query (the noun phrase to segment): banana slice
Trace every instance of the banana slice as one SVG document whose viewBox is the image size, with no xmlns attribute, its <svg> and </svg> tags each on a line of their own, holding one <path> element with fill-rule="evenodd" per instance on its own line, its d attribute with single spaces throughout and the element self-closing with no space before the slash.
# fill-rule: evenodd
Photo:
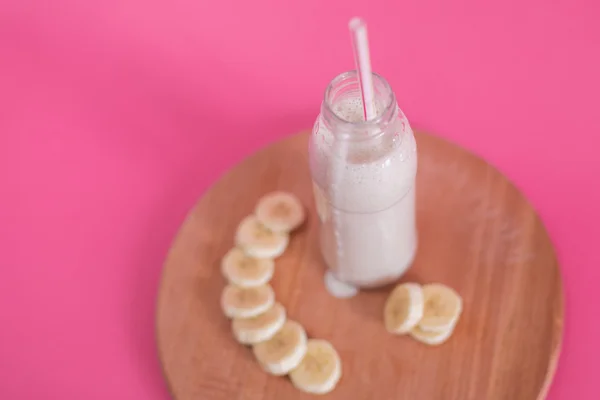
<svg viewBox="0 0 600 400">
<path fill-rule="evenodd" d="M 280 191 L 276 191 L 263 196 L 258 203 L 255 212 L 257 219 L 265 226 L 275 232 L 290 232 L 302 224 L 305 218 L 304 208 L 297 197 L 290 193 Z"/>
<path fill-rule="evenodd" d="M 307 351 L 299 366 L 292 370 L 289 375 L 292 382 L 295 387 L 302 391 L 313 394 L 325 394 L 331 392 L 336 386 L 342 375 L 341 361 L 337 352 L 331 344 L 325 340 L 309 339 L 307 345 Z"/>
<path fill-rule="evenodd" d="M 221 269 L 224 276 L 230 283 L 242 287 L 253 287 L 262 285 L 270 281 L 274 272 L 274 261 L 271 259 L 258 259 L 247 255 L 240 248 L 234 247 L 223 258 L 221 264 Z"/>
<path fill-rule="evenodd" d="M 307 350 L 307 336 L 303 327 L 297 322 L 291 320 L 287 320 L 282 327 L 271 339 L 254 345 L 253 352 L 259 363 L 264 370 L 273 375 L 280 376 L 288 374 L 293 369 L 299 365 Z"/>
<path fill-rule="evenodd" d="M 384 307 L 384 322 L 387 331 L 394 334 L 404 334 L 410 332 L 419 322 L 423 316 L 424 310 L 424 296 L 420 285 L 415 283 L 404 283 L 396 286 L 396 287 L 389 296 Z"/>
<path fill-rule="evenodd" d="M 462 312 L 462 299 L 458 293 L 449 287 L 442 284 L 435 283 L 426 285 L 422 287 L 425 304 L 423 316 L 418 325 L 421 331 L 436 333 L 446 333 L 452 330 Z"/>
<path fill-rule="evenodd" d="M 237 341 L 242 344 L 248 345 L 255 344 L 271 339 L 282 327 L 286 320 L 286 312 L 284 307 L 280 303 L 275 303 L 271 308 L 264 313 L 252 318 L 235 318 L 232 322 L 232 330 Z"/>
<path fill-rule="evenodd" d="M 287 247 L 289 241 L 289 237 L 287 233 L 280 233 L 274 232 L 267 228 L 258 220 L 256 216 L 252 215 L 245 218 L 239 225 L 236 233 L 235 242 L 239 246 L 249 255 L 256 258 L 275 258 L 281 255 Z"/>
<path fill-rule="evenodd" d="M 443 343 L 450 338 L 454 330 L 454 326 L 450 327 L 448 330 L 440 332 L 430 332 L 424 331 L 418 326 L 411 330 L 410 335 L 418 341 L 432 346 L 439 345 Z"/>
<path fill-rule="evenodd" d="M 224 288 L 221 298 L 221 306 L 226 316 L 230 318 L 251 318 L 259 315 L 265 312 L 272 307 L 275 301 L 275 297 L 273 289 L 267 284 L 255 287 L 247 288 L 243 288 L 229 284 Z"/>
</svg>

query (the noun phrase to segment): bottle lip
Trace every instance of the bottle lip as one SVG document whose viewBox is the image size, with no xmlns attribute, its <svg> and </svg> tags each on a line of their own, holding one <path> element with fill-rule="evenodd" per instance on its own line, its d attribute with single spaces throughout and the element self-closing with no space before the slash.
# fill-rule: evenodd
<svg viewBox="0 0 600 400">
<path fill-rule="evenodd" d="M 358 79 L 357 70 L 350 70 L 339 74 L 331 80 L 325 91 L 323 99 L 323 114 L 326 114 L 327 119 L 333 119 L 336 125 L 342 129 L 354 130 L 361 129 L 369 130 L 376 126 L 388 123 L 392 114 L 393 108 L 396 102 L 395 96 L 389 83 L 384 77 L 375 72 L 372 72 L 374 83 L 379 83 L 384 89 L 386 93 L 386 99 L 384 109 L 374 118 L 367 121 L 349 121 L 341 117 L 333 111 L 331 100 L 333 96 L 332 92 L 340 82 L 350 78 Z"/>
</svg>

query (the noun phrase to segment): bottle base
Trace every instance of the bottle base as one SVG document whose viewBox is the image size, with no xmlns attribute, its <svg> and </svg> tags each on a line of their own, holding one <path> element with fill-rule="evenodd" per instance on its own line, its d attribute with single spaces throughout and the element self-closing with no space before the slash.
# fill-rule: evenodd
<svg viewBox="0 0 600 400">
<path fill-rule="evenodd" d="M 337 298 L 348 298 L 353 297 L 360 291 L 357 287 L 349 285 L 339 280 L 335 277 L 331 271 L 327 271 L 325 274 L 324 279 L 325 286 L 330 295 Z"/>
<path fill-rule="evenodd" d="M 418 239 L 415 238 L 414 250 L 413 250 L 409 259 L 404 263 L 404 267 L 393 273 L 383 275 L 375 279 L 364 280 L 356 279 L 351 279 L 339 275 L 342 275 L 338 273 L 337 268 L 335 268 L 328 263 L 325 257 L 323 257 L 328 268 L 326 274 L 326 279 L 328 274 L 336 281 L 341 285 L 357 289 L 377 289 L 394 283 L 401 279 L 412 266 L 415 258 L 418 246 Z"/>
<path fill-rule="evenodd" d="M 363 281 L 355 280 L 343 280 L 336 277 L 333 273 L 333 271 L 328 271 L 328 273 L 331 273 L 334 279 L 335 279 L 342 284 L 358 289 L 363 290 L 375 289 L 387 286 L 397 281 L 403 276 L 406 271 L 397 274 L 391 275 L 386 276 L 376 280 Z"/>
</svg>

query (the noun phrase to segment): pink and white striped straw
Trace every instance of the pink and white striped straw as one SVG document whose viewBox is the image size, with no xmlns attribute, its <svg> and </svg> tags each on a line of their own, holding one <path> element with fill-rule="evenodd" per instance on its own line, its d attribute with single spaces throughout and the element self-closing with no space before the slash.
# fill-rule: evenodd
<svg viewBox="0 0 600 400">
<path fill-rule="evenodd" d="M 376 117 L 376 112 L 374 98 L 374 91 L 371 66 L 367 32 L 366 24 L 362 19 L 355 17 L 350 20 L 349 27 L 351 34 L 354 54 L 354 58 L 359 79 L 359 85 L 362 99 L 365 122 Z"/>
</svg>

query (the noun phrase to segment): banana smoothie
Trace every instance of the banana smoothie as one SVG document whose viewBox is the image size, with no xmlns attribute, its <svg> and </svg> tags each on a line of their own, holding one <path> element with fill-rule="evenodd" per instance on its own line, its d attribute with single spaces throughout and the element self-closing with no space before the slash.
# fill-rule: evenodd
<svg viewBox="0 0 600 400">
<path fill-rule="evenodd" d="M 340 75 L 333 80 L 327 89 L 321 112 L 315 124 L 309 146 L 310 163 L 316 205 L 320 221 L 320 248 L 330 274 L 326 279 L 329 290 L 339 292 L 343 284 L 347 284 L 346 293 L 350 295 L 353 287 L 365 288 L 381 286 L 396 280 L 411 266 L 417 247 L 417 237 L 415 215 L 415 182 L 417 166 L 416 143 L 408 121 L 398 106 L 390 86 L 381 76 L 374 74 L 376 118 L 366 122 L 362 120 L 362 104 L 356 72 L 348 72 Z M 338 280 L 337 287 L 330 282 Z M 347 297 L 340 292 L 339 297 Z"/>
</svg>

